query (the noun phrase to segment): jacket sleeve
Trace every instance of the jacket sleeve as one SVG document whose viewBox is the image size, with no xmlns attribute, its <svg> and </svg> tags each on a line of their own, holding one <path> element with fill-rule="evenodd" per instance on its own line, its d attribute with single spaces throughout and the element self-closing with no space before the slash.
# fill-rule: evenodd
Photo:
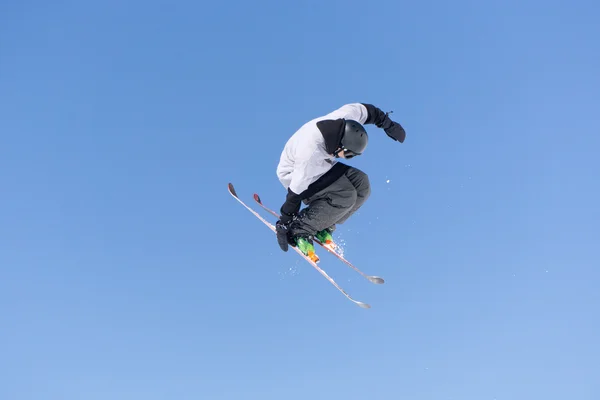
<svg viewBox="0 0 600 400">
<path fill-rule="evenodd" d="M 389 118 L 388 113 L 384 113 L 381 109 L 371 104 L 363 104 L 367 111 L 368 115 L 365 124 L 373 124 L 379 128 L 383 129 L 388 136 L 393 139 L 402 143 L 403 143 L 406 137 L 406 133 L 402 125 L 397 122 L 393 121 Z"/>
<path fill-rule="evenodd" d="M 316 152 L 316 145 L 309 145 L 298 148 L 298 152 L 295 156 L 294 169 L 290 175 L 290 183 L 287 194 L 285 203 L 282 205 L 281 210 L 282 215 L 290 216 L 298 212 L 301 206 L 302 199 L 301 194 L 307 189 L 310 184 L 310 180 L 313 175 L 311 172 L 312 158 L 319 155 Z"/>
<path fill-rule="evenodd" d="M 294 193 L 288 187 L 288 192 L 285 201 L 281 207 L 280 211 L 282 220 L 290 220 L 292 216 L 298 213 L 300 209 L 302 200 L 300 195 Z"/>
<path fill-rule="evenodd" d="M 354 120 L 364 125 L 368 117 L 368 111 L 364 104 L 360 103 L 350 103 L 344 105 L 341 107 L 325 116 L 324 119 L 333 119 L 333 120 L 341 118 L 345 119 Z"/>
<path fill-rule="evenodd" d="M 380 128 L 384 128 L 392 123 L 388 116 L 379 108 L 372 104 L 364 103 L 350 103 L 344 105 L 326 116 L 325 119 L 336 119 L 341 118 L 354 120 L 362 124 L 373 124 Z"/>
<path fill-rule="evenodd" d="M 366 109 L 368 114 L 365 124 L 373 124 L 380 128 L 384 127 L 384 124 L 391 122 L 386 114 L 379 108 L 371 104 L 367 104 L 361 103 Z"/>
</svg>

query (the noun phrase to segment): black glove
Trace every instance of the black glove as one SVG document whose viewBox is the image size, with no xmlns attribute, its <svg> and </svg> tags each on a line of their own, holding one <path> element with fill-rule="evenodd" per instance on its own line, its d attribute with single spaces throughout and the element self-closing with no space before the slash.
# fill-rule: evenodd
<svg viewBox="0 0 600 400">
<path fill-rule="evenodd" d="M 301 196 L 295 193 L 288 188 L 286 199 L 280 210 L 281 216 L 279 221 L 277 221 L 276 226 L 277 240 L 280 247 L 284 252 L 288 252 L 288 244 L 294 244 L 289 236 L 289 225 L 297 214 L 301 206 Z"/>
<path fill-rule="evenodd" d="M 367 109 L 368 113 L 368 117 L 365 124 L 375 124 L 378 128 L 382 128 L 389 137 L 396 141 L 403 143 L 405 139 L 406 135 L 404 128 L 398 123 L 391 120 L 389 117 L 390 112 L 385 113 L 380 109 L 371 104 L 362 103 Z"/>
<path fill-rule="evenodd" d="M 279 219 L 276 224 L 276 234 L 278 243 L 283 252 L 288 252 L 288 245 L 291 244 L 291 240 L 289 236 L 289 226 L 290 222 L 285 222 L 286 220 Z"/>
<path fill-rule="evenodd" d="M 386 112 L 386 118 L 380 128 L 383 128 L 386 134 L 391 138 L 396 141 L 403 143 L 405 139 L 406 135 L 404 128 L 398 123 L 393 121 L 388 117 Z"/>
</svg>

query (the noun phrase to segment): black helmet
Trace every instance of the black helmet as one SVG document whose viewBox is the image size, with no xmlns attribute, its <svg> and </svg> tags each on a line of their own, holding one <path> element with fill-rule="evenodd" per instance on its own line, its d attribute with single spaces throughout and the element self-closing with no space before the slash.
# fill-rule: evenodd
<svg viewBox="0 0 600 400">
<path fill-rule="evenodd" d="M 368 134 L 362 125 L 358 122 L 354 120 L 345 120 L 345 126 L 340 145 L 347 159 L 357 155 L 359 155 L 363 153 L 367 146 L 368 140 Z"/>
</svg>

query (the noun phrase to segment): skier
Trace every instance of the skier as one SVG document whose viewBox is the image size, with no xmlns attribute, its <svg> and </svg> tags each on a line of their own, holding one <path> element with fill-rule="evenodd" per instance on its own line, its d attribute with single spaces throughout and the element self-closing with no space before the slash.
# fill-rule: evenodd
<svg viewBox="0 0 600 400">
<path fill-rule="evenodd" d="M 277 176 L 287 192 L 286 198 L 280 210 L 281 215 L 276 224 L 277 239 L 282 251 L 288 251 L 288 245 L 295 246 L 314 261 L 319 260 L 314 251 L 313 238 L 324 244 L 333 245 L 332 234 L 338 224 L 342 224 L 362 206 L 369 196 L 371 191 L 368 176 L 360 170 L 338 161 L 338 159 L 348 159 L 363 154 L 367 146 L 368 136 L 363 124 L 373 124 L 384 131 L 393 140 L 403 143 L 406 136 L 405 130 L 399 123 L 392 121 L 387 114 L 372 104 L 358 103 L 349 103 L 326 115 L 309 121 L 293 134 L 283 149 L 277 169 Z M 302 202 L 308 206 L 300 211 Z"/>
</svg>

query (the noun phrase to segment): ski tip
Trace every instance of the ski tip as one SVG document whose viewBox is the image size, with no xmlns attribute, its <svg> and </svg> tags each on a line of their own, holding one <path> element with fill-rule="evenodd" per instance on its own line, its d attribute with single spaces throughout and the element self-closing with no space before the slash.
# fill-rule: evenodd
<svg viewBox="0 0 600 400">
<path fill-rule="evenodd" d="M 258 194 L 255 193 L 254 196 L 255 201 L 261 204 L 262 204 L 261 200 Z"/>
<path fill-rule="evenodd" d="M 369 309 L 372 307 L 369 304 L 358 301 L 355 301 L 356 304 L 360 307 L 365 309 Z"/>
<path fill-rule="evenodd" d="M 232 183 L 228 183 L 228 189 L 231 194 L 236 197 L 237 197 L 237 194 L 234 187 Z"/>
<path fill-rule="evenodd" d="M 368 280 L 373 283 L 376 284 L 384 284 L 385 282 L 383 278 L 376 276 L 368 276 Z"/>
</svg>

